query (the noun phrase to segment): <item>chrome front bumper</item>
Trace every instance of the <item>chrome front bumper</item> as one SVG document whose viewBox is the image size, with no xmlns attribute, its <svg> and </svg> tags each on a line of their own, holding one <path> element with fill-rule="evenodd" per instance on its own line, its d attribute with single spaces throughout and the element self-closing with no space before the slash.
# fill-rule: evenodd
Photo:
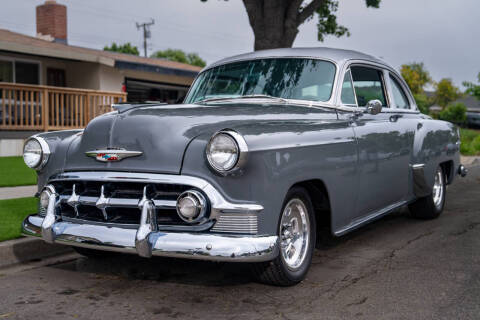
<svg viewBox="0 0 480 320">
<path fill-rule="evenodd" d="M 161 232 L 162 231 L 151 232 L 143 239 L 139 239 L 139 229 L 127 229 L 116 227 L 97 225 L 49 221 L 48 214 L 45 218 L 38 215 L 30 215 L 24 220 L 22 228 L 23 235 L 41 237 L 48 242 L 101 250 L 138 254 L 143 257 L 156 256 L 196 259 L 216 261 L 249 262 L 255 262 L 268 261 L 273 259 L 278 255 L 277 236 L 233 236 L 213 234 L 195 233 Z"/>
<path fill-rule="evenodd" d="M 140 209 L 141 215 L 138 227 L 130 228 L 117 224 L 95 224 L 84 220 L 74 221 L 63 219 L 57 212 L 58 204 L 65 200 L 57 194 L 52 185 L 46 187 L 50 192 L 45 215 L 31 215 L 24 220 L 22 228 L 23 235 L 41 237 L 47 242 L 103 250 L 138 254 L 143 257 L 159 256 L 222 261 L 266 261 L 274 259 L 278 254 L 277 236 L 257 236 L 256 215 L 264 208 L 260 205 L 251 203 L 243 204 L 235 204 L 228 201 L 208 182 L 195 177 L 154 174 L 107 172 L 69 172 L 56 175 L 49 181 L 67 181 L 134 182 L 172 184 L 181 183 L 202 190 L 207 196 L 211 205 L 210 219 L 217 221 L 210 234 L 196 231 L 160 231 L 155 220 L 155 209 L 157 200 L 147 199 L 145 193 L 143 198 L 137 202 L 133 200 L 134 207 Z M 119 199 L 101 199 L 109 206 Z M 133 199 L 122 199 L 122 205 L 130 204 Z M 235 235 L 235 233 L 251 233 Z M 76 197 L 79 202 L 82 197 Z"/>
</svg>

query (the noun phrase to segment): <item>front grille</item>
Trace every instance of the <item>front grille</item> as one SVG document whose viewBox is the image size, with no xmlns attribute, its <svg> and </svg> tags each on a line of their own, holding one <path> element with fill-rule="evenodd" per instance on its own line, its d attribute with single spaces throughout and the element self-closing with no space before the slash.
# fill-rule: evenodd
<svg viewBox="0 0 480 320">
<path fill-rule="evenodd" d="M 147 184 L 132 182 L 78 181 L 66 180 L 68 181 L 55 181 L 51 183 L 55 188 L 59 195 L 60 203 L 56 212 L 66 219 L 79 219 L 93 222 L 119 224 L 134 225 L 138 225 L 140 221 L 141 211 L 138 206 L 140 201 L 144 195 L 155 204 L 157 220 L 158 225 L 171 226 L 184 226 L 189 224 L 182 220 L 178 215 L 175 208 L 176 200 L 181 193 L 193 187 L 185 185 L 152 183 Z"/>
</svg>

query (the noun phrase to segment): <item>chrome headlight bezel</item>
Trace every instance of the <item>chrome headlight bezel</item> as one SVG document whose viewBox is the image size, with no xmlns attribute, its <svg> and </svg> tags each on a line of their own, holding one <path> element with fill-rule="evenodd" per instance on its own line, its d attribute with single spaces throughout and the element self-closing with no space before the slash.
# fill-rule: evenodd
<svg viewBox="0 0 480 320">
<path fill-rule="evenodd" d="M 229 129 L 225 129 L 217 132 L 213 134 L 208 143 L 206 147 L 206 154 L 207 160 L 211 168 L 216 172 L 220 174 L 225 175 L 235 172 L 244 167 L 248 157 L 248 146 L 245 140 L 242 135 L 233 130 Z M 236 153 L 236 158 L 232 165 L 226 168 L 220 166 L 214 161 L 210 151 L 212 143 L 221 135 L 224 135 L 235 143 Z"/>
<path fill-rule="evenodd" d="M 176 208 L 178 215 L 182 220 L 190 224 L 198 223 L 204 220 L 207 210 L 207 201 L 201 192 L 194 190 L 188 190 L 179 195 L 177 199 L 177 203 Z M 187 199 L 190 201 L 195 209 L 195 214 L 191 216 L 185 215 L 182 211 L 181 202 Z"/>
<path fill-rule="evenodd" d="M 40 146 L 40 151 L 41 149 L 39 161 L 33 166 L 28 165 L 25 161 L 25 157 L 24 160 L 25 164 L 30 168 L 37 170 L 37 171 L 42 169 L 46 164 L 47 163 L 51 153 L 48 143 L 41 137 L 31 137 L 25 141 L 23 148 L 23 158 L 25 155 L 25 148 L 30 141 L 34 141 L 38 143 Z"/>
</svg>

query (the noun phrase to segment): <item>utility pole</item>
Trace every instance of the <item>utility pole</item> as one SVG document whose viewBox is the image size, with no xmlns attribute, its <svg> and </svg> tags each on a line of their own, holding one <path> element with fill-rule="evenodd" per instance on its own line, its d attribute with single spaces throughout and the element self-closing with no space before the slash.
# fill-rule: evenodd
<svg viewBox="0 0 480 320">
<path fill-rule="evenodd" d="M 146 23 L 136 23 L 137 30 L 141 28 L 143 28 L 143 36 L 144 54 L 146 58 L 147 56 L 147 39 L 150 38 L 151 38 L 151 33 L 149 27 L 155 23 L 153 18 L 151 21 Z"/>
</svg>

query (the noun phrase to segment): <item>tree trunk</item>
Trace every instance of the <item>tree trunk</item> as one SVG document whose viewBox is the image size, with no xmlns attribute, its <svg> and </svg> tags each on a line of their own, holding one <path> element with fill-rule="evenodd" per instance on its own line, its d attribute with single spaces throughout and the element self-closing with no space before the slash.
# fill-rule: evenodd
<svg viewBox="0 0 480 320">
<path fill-rule="evenodd" d="M 301 6 L 303 0 L 243 0 L 255 38 L 254 46 L 254 50 L 260 50 L 278 48 L 292 47 L 298 32 L 298 27 L 309 17 L 323 4 L 324 0 L 314 0 L 302 9 Z"/>
</svg>

